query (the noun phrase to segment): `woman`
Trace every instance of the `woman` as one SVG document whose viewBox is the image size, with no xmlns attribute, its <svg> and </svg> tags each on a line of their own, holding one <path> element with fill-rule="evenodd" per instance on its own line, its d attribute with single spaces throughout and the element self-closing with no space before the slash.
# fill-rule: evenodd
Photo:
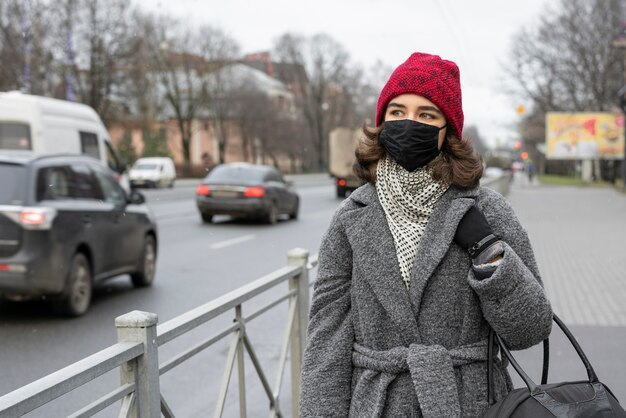
<svg viewBox="0 0 626 418">
<path fill-rule="evenodd" d="M 301 381 L 300 416 L 305 417 L 480 417 L 488 407 L 486 358 L 488 333 L 491 326 L 513 349 L 525 349 L 548 337 L 552 322 L 551 308 L 545 294 L 528 237 L 507 202 L 498 193 L 478 186 L 483 164 L 468 142 L 461 139 L 463 124 L 459 70 L 454 63 L 429 54 L 415 53 L 394 71 L 381 93 L 378 102 L 375 129 L 364 129 L 365 136 L 357 150 L 356 173 L 367 182 L 340 205 L 322 241 L 319 256 L 319 270 L 312 305 Z M 499 399 L 512 389 L 506 366 L 496 360 L 495 397 Z"/>
</svg>

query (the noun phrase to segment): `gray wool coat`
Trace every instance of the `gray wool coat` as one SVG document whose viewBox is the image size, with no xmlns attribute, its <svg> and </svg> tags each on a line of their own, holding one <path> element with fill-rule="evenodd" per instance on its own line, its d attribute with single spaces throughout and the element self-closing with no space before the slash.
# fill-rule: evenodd
<svg viewBox="0 0 626 418">
<path fill-rule="evenodd" d="M 394 242 L 374 185 L 366 184 L 355 191 L 338 208 L 323 238 L 319 254 L 319 270 L 314 292 L 301 378 L 300 417 L 480 417 L 488 407 L 487 393 L 486 342 L 490 326 L 514 349 L 523 349 L 539 343 L 549 335 L 552 324 L 552 311 L 545 294 L 528 237 L 509 205 L 501 195 L 489 189 L 479 187 L 469 190 L 449 189 L 436 205 L 419 245 L 409 291 L 403 283 L 396 255 Z M 469 255 L 452 240 L 459 222 L 471 205 L 476 205 L 484 214 L 494 232 L 504 243 L 503 259 L 491 276 L 480 281 L 475 278 Z M 512 387 L 505 365 L 497 361 L 495 371 L 496 399 L 502 398 Z"/>
</svg>

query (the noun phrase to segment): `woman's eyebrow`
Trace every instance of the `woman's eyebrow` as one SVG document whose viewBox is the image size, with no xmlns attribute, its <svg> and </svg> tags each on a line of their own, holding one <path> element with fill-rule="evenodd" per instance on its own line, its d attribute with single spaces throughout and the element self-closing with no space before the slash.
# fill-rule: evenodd
<svg viewBox="0 0 626 418">
<path fill-rule="evenodd" d="M 388 107 L 395 107 L 399 108 L 406 109 L 406 107 L 405 105 L 393 102 L 390 102 L 388 105 Z"/>
<path fill-rule="evenodd" d="M 437 107 L 426 105 L 422 106 L 418 106 L 417 109 L 419 111 L 432 111 L 442 115 L 444 114 Z M 399 103 L 394 102 L 390 102 L 388 105 L 388 108 L 394 107 L 393 108 L 407 109 L 407 106 Z"/>
<path fill-rule="evenodd" d="M 443 113 L 437 108 L 433 106 L 420 106 L 419 105 L 418 110 L 424 110 L 433 111 L 439 114 L 443 115 Z"/>
</svg>

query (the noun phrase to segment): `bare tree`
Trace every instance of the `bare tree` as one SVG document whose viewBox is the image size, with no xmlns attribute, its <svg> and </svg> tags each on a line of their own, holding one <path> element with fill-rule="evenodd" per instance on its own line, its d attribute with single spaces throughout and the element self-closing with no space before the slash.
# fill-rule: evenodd
<svg viewBox="0 0 626 418">
<path fill-rule="evenodd" d="M 66 79 L 66 83 L 74 83 L 65 90 L 72 91 L 76 99 L 93 107 L 106 122 L 116 118 L 120 112 L 120 86 L 124 84 L 127 69 L 135 51 L 132 48 L 132 10 L 127 0 L 64 0 L 56 4 L 61 10 L 64 24 L 59 26 L 57 37 L 59 46 L 65 53 L 65 62 L 72 74 Z"/>
<path fill-rule="evenodd" d="M 146 25 L 145 35 L 148 40 L 154 71 L 157 77 L 160 90 L 165 98 L 166 106 L 164 113 L 166 117 L 170 115 L 176 120 L 180 135 L 182 152 L 186 168 L 190 170 L 191 152 L 191 141 L 196 120 L 207 120 L 212 118 L 216 120 L 214 127 L 220 146 L 220 160 L 222 160 L 226 142 L 224 108 L 218 98 L 222 93 L 224 79 L 218 71 L 239 52 L 235 41 L 220 30 L 207 26 L 193 32 L 183 21 L 163 17 L 159 19 L 153 19 L 151 25 Z"/>
<path fill-rule="evenodd" d="M 164 109 L 164 115 L 166 119 L 171 115 L 176 121 L 180 136 L 182 153 L 186 169 L 190 171 L 190 150 L 192 134 L 192 124 L 201 108 L 206 107 L 208 100 L 205 89 L 197 72 L 202 62 L 201 56 L 186 51 L 190 41 L 191 33 L 183 28 L 182 22 L 164 18 L 154 21 L 154 26 L 146 25 L 144 35 L 149 40 L 150 50 L 154 70 L 157 77 L 160 89 L 168 106 Z M 179 29 L 180 33 L 167 33 L 173 28 Z"/>
<path fill-rule="evenodd" d="M 159 135 L 155 130 L 155 122 L 159 121 L 164 105 L 164 100 L 155 68 L 152 51 L 152 43 L 155 37 L 154 18 L 135 9 L 132 15 L 131 20 L 137 34 L 128 39 L 129 47 L 134 52 L 128 59 L 124 68 L 124 77 L 121 81 L 118 91 L 118 95 L 125 111 L 117 117 L 118 121 L 135 123 L 142 129 L 144 137 L 155 138 Z"/>
<path fill-rule="evenodd" d="M 52 29 L 56 20 L 54 14 L 48 12 L 49 5 L 42 0 L 19 1 L 0 1 L 0 63 L 0 90 L 21 90 L 28 93 L 43 95 L 53 95 L 58 79 L 58 70 L 52 48 L 53 41 Z"/>
<path fill-rule="evenodd" d="M 562 172 L 573 171 L 573 162 L 552 162 L 549 167 L 536 146 L 545 140 L 545 113 L 549 111 L 610 111 L 615 105 L 617 92 L 624 82 L 622 72 L 622 51 L 612 47 L 613 40 L 622 32 L 624 5 L 623 0 L 560 0 L 556 9 L 547 8 L 537 27 L 522 29 L 514 38 L 508 62 L 502 66 L 508 77 L 509 85 L 508 91 L 512 96 L 532 101 L 532 109 L 521 123 L 521 130 L 524 140 L 524 148 L 539 165 L 542 172 L 547 167 Z"/>
<path fill-rule="evenodd" d="M 346 123 L 347 118 L 343 112 L 351 110 L 353 104 L 346 86 L 349 75 L 349 55 L 341 45 L 331 37 L 325 34 L 317 34 L 310 38 L 304 38 L 300 36 L 288 33 L 281 36 L 275 44 L 274 49 L 275 54 L 281 62 L 298 64 L 306 68 L 307 73 L 301 75 L 296 87 L 298 99 L 309 128 L 310 134 L 317 156 L 317 162 L 318 168 L 326 167 L 327 159 L 327 141 L 328 133 L 335 127 Z"/>
<path fill-rule="evenodd" d="M 26 3 L 10 2 L 0 1 L 0 57 L 2 64 L 0 67 L 0 90 L 6 90 L 23 89 L 25 83 L 23 70 L 26 62 L 25 45 L 25 40 L 22 36 L 22 26 L 24 21 L 27 17 L 28 12 L 26 8 Z"/>
<path fill-rule="evenodd" d="M 136 38 L 131 30 L 134 25 L 132 11 L 127 0 L 63 0 L 59 1 L 43 0 L 5 1 L 0 3 L 0 57 L 3 63 L 0 67 L 0 90 L 19 89 L 35 94 L 79 101 L 90 105 L 95 108 L 106 122 L 118 117 L 123 108 L 127 71 L 135 54 Z"/>
<path fill-rule="evenodd" d="M 229 142 L 231 122 L 233 110 L 230 96 L 236 88 L 233 84 L 234 78 L 232 64 L 239 53 L 239 47 L 237 42 L 221 30 L 210 26 L 205 26 L 199 31 L 200 37 L 199 43 L 201 54 L 208 66 L 208 71 L 206 75 L 206 89 L 209 99 L 208 108 L 213 126 L 213 130 L 218 146 L 218 161 L 224 164 L 227 147 Z"/>
<path fill-rule="evenodd" d="M 622 53 L 611 45 L 622 25 L 622 13 L 623 3 L 619 0 L 560 0 L 558 10 L 547 9 L 538 26 L 533 29 L 523 29 L 515 36 L 508 62 L 503 66 L 513 85 L 513 94 L 532 100 L 538 111 L 543 112 L 554 110 L 581 111 L 588 110 L 609 110 L 613 105 L 617 91 L 623 83 L 622 76 Z"/>
<path fill-rule="evenodd" d="M 258 133 L 260 125 L 266 117 L 271 115 L 266 114 L 269 102 L 265 94 L 258 92 L 244 91 L 240 90 L 232 93 L 231 98 L 234 116 L 232 122 L 236 127 L 242 140 L 242 153 L 243 161 L 250 162 L 255 162 L 259 150 L 254 147 L 258 140 Z"/>
</svg>

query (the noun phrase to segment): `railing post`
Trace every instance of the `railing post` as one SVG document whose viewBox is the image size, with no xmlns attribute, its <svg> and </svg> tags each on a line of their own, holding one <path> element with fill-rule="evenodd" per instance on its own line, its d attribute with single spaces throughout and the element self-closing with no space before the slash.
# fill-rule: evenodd
<svg viewBox="0 0 626 418">
<path fill-rule="evenodd" d="M 240 418 L 247 418 L 246 394 L 244 360 L 244 339 L 246 332 L 242 309 L 242 305 L 236 305 L 236 320 L 240 325 L 240 332 L 239 334 L 240 338 L 238 343 L 237 352 L 238 381 L 240 402 Z"/>
<path fill-rule="evenodd" d="M 292 404 L 292 417 L 298 417 L 299 392 L 300 388 L 300 378 L 302 358 L 306 344 L 306 335 L 308 323 L 309 305 L 309 293 L 308 262 L 309 252 L 304 249 L 297 248 L 288 251 L 288 266 L 302 266 L 301 273 L 289 280 L 289 289 L 296 289 L 296 300 L 297 306 L 296 313 L 290 345 L 291 349 L 291 370 Z"/>
<path fill-rule="evenodd" d="M 158 346 L 156 342 L 157 332 L 156 327 L 158 320 L 157 314 L 139 311 L 132 311 L 115 319 L 115 323 L 119 342 L 140 342 L 144 344 L 144 354 L 136 359 L 127 363 L 120 368 L 121 383 L 125 384 L 135 382 L 136 386 L 135 395 L 135 406 L 130 416 L 134 418 L 160 418 L 160 410 L 159 368 L 158 359 Z"/>
</svg>

